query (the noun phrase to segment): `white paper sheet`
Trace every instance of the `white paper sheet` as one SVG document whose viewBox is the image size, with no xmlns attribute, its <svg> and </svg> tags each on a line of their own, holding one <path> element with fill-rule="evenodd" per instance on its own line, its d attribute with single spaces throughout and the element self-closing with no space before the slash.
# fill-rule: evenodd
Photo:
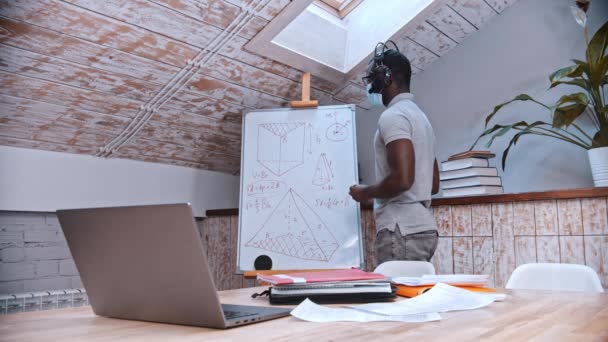
<svg viewBox="0 0 608 342">
<path fill-rule="evenodd" d="M 413 298 L 396 302 L 388 303 L 377 303 L 352 306 L 354 309 L 377 314 L 390 316 L 399 315 L 407 315 L 427 313 L 438 313 L 451 311 L 470 310 L 481 308 L 486 306 L 494 302 L 496 297 L 476 293 L 441 283 L 439 283 L 423 294 Z"/>
<path fill-rule="evenodd" d="M 393 316 L 382 315 L 346 308 L 332 308 L 318 305 L 307 299 L 291 311 L 291 315 L 302 320 L 321 323 L 328 322 L 338 322 L 343 321 L 360 322 L 391 321 L 413 323 L 436 321 L 441 319 L 440 315 L 436 313 L 428 313 L 409 315 L 391 315 Z"/>
</svg>

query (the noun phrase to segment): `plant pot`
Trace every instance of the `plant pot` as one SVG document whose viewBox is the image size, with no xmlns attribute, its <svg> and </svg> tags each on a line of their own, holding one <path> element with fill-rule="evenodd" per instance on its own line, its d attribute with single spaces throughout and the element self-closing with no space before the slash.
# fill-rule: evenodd
<svg viewBox="0 0 608 342">
<path fill-rule="evenodd" d="M 595 187 L 608 187 L 608 147 L 601 147 L 588 150 L 589 161 L 594 182 Z"/>
</svg>

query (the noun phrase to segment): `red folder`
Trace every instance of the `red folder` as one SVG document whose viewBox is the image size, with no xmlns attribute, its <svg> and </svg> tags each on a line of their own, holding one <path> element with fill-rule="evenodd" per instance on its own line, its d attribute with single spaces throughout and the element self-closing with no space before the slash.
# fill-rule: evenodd
<svg viewBox="0 0 608 342">
<path fill-rule="evenodd" d="M 282 274 L 266 275 L 258 274 L 257 279 L 261 281 L 267 282 L 273 285 L 300 284 L 308 283 L 331 282 L 348 281 L 371 280 L 379 280 L 386 279 L 386 277 L 380 274 L 363 271 L 359 269 L 345 269 L 343 270 L 334 270 L 328 271 L 308 272 L 290 273 Z"/>
</svg>

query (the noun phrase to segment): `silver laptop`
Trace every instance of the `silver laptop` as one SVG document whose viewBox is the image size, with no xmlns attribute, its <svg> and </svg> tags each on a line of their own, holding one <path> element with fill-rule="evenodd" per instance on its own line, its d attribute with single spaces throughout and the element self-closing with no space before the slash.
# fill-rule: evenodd
<svg viewBox="0 0 608 342">
<path fill-rule="evenodd" d="M 288 316 L 290 309 L 258 306 L 229 305 L 220 303 L 190 206 L 186 204 L 161 205 L 67 210 L 57 210 L 58 217 L 93 310 L 97 315 L 117 318 L 219 328 L 228 328 Z"/>
</svg>

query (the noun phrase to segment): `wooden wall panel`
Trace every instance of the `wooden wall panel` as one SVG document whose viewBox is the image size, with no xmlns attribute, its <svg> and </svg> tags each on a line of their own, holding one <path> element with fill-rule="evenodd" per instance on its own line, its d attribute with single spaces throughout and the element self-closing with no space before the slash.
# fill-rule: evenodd
<svg viewBox="0 0 608 342">
<path fill-rule="evenodd" d="M 490 204 L 480 204 L 476 205 L 471 205 L 472 215 L 472 236 L 492 236 L 492 213 Z"/>
<path fill-rule="evenodd" d="M 438 245 L 434 255 L 431 261 L 435 268 L 437 274 L 454 274 L 453 239 L 450 237 L 439 237 L 438 241 Z"/>
<path fill-rule="evenodd" d="M 560 236 L 560 262 L 562 263 L 585 264 L 584 253 L 583 240 L 583 236 Z"/>
<path fill-rule="evenodd" d="M 608 288 L 608 235 L 603 235 L 601 236 L 585 236 L 584 238 L 585 260 L 587 265 L 594 269 L 598 274 L 603 284 L 604 288 Z"/>
<path fill-rule="evenodd" d="M 472 213 L 470 204 L 460 206 L 452 206 L 452 222 L 453 236 L 472 236 Z"/>
<path fill-rule="evenodd" d="M 521 202 L 514 202 L 513 206 L 514 212 L 514 235 L 529 235 L 531 236 L 536 235 L 535 228 L 535 222 L 534 203 L 529 201 L 525 201 Z"/>
<path fill-rule="evenodd" d="M 558 236 L 536 236 L 537 254 L 537 262 L 542 263 L 560 263 L 560 245 Z"/>
<path fill-rule="evenodd" d="M 559 233 L 561 235 L 582 235 L 583 231 L 582 220 L 582 212 L 580 199 L 575 199 L 571 200 L 557 200 L 558 213 Z"/>
<path fill-rule="evenodd" d="M 515 252 L 515 265 L 518 266 L 529 263 L 534 263 L 537 261 L 536 252 L 536 240 L 535 236 L 514 236 Z"/>
<path fill-rule="evenodd" d="M 535 211 L 536 231 L 538 235 L 558 235 L 557 206 L 557 205 L 555 200 L 548 200 L 546 201 L 534 201 Z"/>
<path fill-rule="evenodd" d="M 608 217 L 607 202 L 606 198 L 601 197 L 597 198 L 581 199 L 583 229 L 584 235 L 597 235 L 601 234 L 608 235 Z"/>
<path fill-rule="evenodd" d="M 493 238 L 488 236 L 483 237 L 473 237 L 473 274 L 485 274 L 490 275 L 489 287 L 495 286 L 495 266 L 494 259 Z"/>
<path fill-rule="evenodd" d="M 493 230 L 494 246 L 494 252 L 496 272 L 495 280 L 496 286 L 503 287 L 511 274 L 515 267 L 514 244 L 513 221 L 513 203 L 499 203 L 492 205 Z"/>
<path fill-rule="evenodd" d="M 453 237 L 453 245 L 454 273 L 459 274 L 474 274 L 473 251 L 473 237 Z"/>
<path fill-rule="evenodd" d="M 433 208 L 433 213 L 437 226 L 439 236 L 447 237 L 449 236 L 453 236 L 451 206 L 441 206 Z"/>
</svg>

